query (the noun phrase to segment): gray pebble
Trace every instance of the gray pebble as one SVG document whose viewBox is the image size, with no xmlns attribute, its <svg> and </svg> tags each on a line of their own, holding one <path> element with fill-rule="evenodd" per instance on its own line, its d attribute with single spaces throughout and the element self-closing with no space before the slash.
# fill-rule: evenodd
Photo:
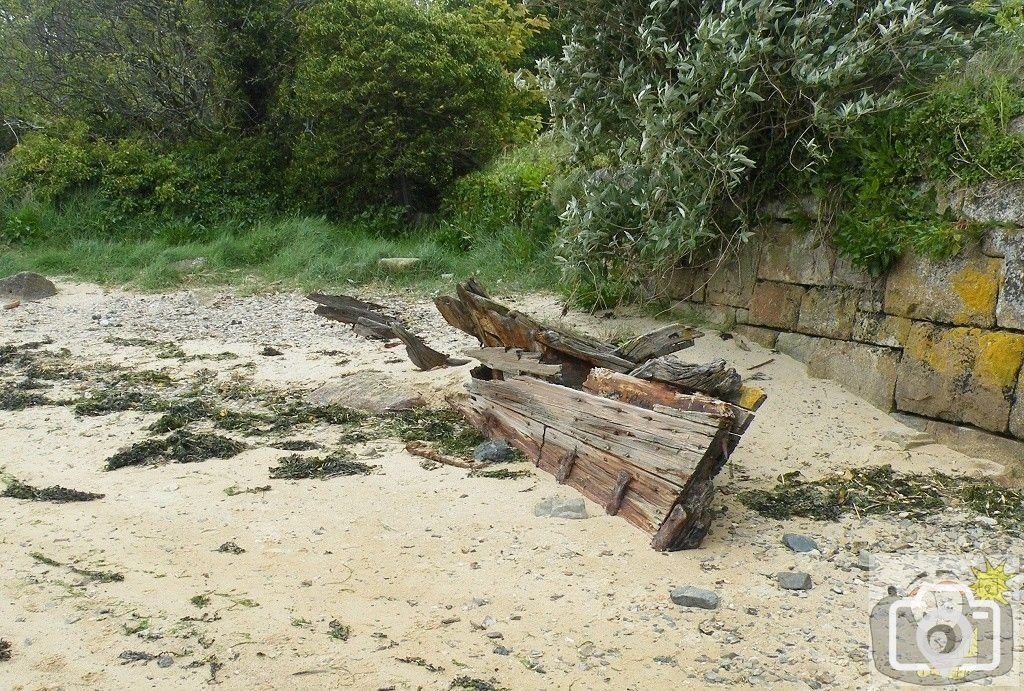
<svg viewBox="0 0 1024 691">
<path fill-rule="evenodd" d="M 709 590 L 693 586 L 676 587 L 671 591 L 670 596 L 674 603 L 681 606 L 702 608 L 703 609 L 717 609 L 719 602 L 719 596 L 715 593 Z"/>
<path fill-rule="evenodd" d="M 812 588 L 812 580 L 809 574 L 802 572 L 780 572 L 777 576 L 778 583 L 782 589 L 789 590 L 808 590 Z"/>
<path fill-rule="evenodd" d="M 541 517 L 576 519 L 584 519 L 588 517 L 584 500 L 581 498 L 564 499 L 556 496 L 546 498 L 537 503 L 534 508 L 534 515 Z"/>
<path fill-rule="evenodd" d="M 476 447 L 473 454 L 475 460 L 489 462 L 502 462 L 511 460 L 514 453 L 513 447 L 504 440 L 494 440 L 483 442 Z"/>
<path fill-rule="evenodd" d="M 790 533 L 785 533 L 782 539 L 783 543 L 791 550 L 798 553 L 804 553 L 813 551 L 819 549 L 816 541 L 809 537 L 800 534 Z"/>
</svg>

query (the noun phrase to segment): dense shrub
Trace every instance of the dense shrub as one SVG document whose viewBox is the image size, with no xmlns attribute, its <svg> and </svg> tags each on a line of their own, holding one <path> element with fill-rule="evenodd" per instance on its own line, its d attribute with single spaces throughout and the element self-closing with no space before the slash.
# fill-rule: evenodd
<svg viewBox="0 0 1024 691">
<path fill-rule="evenodd" d="M 299 15 L 299 55 L 295 76 L 282 103 L 282 113 L 296 130 L 289 176 L 292 193 L 312 207 L 335 213 L 388 204 L 429 210 L 454 177 L 482 166 L 499 150 L 510 130 L 509 107 L 513 86 L 501 62 L 458 16 L 402 0 L 325 0 Z"/>
<path fill-rule="evenodd" d="M 591 0 L 558 3 L 571 27 L 564 58 L 547 66 L 548 86 L 556 122 L 570 144 L 570 161 L 588 171 L 580 197 L 571 200 L 564 216 L 568 255 L 576 280 L 594 283 L 617 281 L 626 287 L 643 282 L 652 272 L 745 237 L 759 193 L 775 188 L 785 168 L 819 165 L 859 118 L 891 109 L 899 101 L 898 90 L 930 76 L 968 48 L 969 37 L 956 28 L 972 21 L 970 12 L 953 14 L 937 2 L 913 3 L 830 1 L 791 3 L 780 0 L 686 0 L 628 4 Z"/>
</svg>

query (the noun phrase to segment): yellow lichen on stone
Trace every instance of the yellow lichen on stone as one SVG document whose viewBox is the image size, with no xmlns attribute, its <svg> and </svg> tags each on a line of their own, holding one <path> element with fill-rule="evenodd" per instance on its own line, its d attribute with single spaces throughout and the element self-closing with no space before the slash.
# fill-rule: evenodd
<svg viewBox="0 0 1024 691">
<path fill-rule="evenodd" d="M 974 329 L 956 328 L 940 331 L 929 325 L 920 324 L 913 327 L 905 347 L 905 355 L 912 359 L 926 364 L 930 369 L 939 374 L 952 377 L 965 370 L 969 366 L 971 337 Z"/>
<path fill-rule="evenodd" d="M 999 266 L 997 260 L 990 260 L 984 270 L 972 265 L 967 265 L 951 277 L 950 282 L 953 290 L 959 297 L 962 303 L 962 307 L 957 316 L 957 321 L 964 323 L 970 322 L 979 317 L 984 319 L 991 325 L 990 319 L 994 316 L 998 297 L 999 283 Z"/>
<path fill-rule="evenodd" d="M 998 331 L 982 331 L 978 338 L 978 348 L 973 371 L 975 378 L 984 384 L 996 388 L 1006 388 L 1011 389 L 1015 386 L 1024 358 L 1024 335 Z"/>
</svg>

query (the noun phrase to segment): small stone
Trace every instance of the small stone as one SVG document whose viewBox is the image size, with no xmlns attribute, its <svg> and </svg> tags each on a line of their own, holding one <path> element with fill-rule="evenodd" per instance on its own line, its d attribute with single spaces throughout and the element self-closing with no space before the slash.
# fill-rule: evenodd
<svg viewBox="0 0 1024 691">
<path fill-rule="evenodd" d="M 260 351 L 260 355 L 265 356 L 271 357 L 282 356 L 283 352 L 275 347 L 269 346 L 264 346 L 262 350 Z"/>
<path fill-rule="evenodd" d="M 791 533 L 785 533 L 782 539 L 783 543 L 791 550 L 798 553 L 804 553 L 813 551 L 818 549 L 817 543 L 811 538 L 803 535 Z"/>
<path fill-rule="evenodd" d="M 812 588 L 812 580 L 809 574 L 802 572 L 781 572 L 776 576 L 780 587 L 785 590 L 808 590 Z"/>
<path fill-rule="evenodd" d="M 390 271 L 402 271 L 415 266 L 421 262 L 421 258 L 381 258 L 378 263 L 380 268 Z"/>
<path fill-rule="evenodd" d="M 512 650 L 502 645 L 497 645 L 493 650 L 494 654 L 505 656 L 511 655 Z"/>
<path fill-rule="evenodd" d="M 878 568 L 878 564 L 876 559 L 869 552 L 861 550 L 858 555 L 858 559 L 855 565 L 859 570 L 868 571 Z"/>
<path fill-rule="evenodd" d="M 543 499 L 534 506 L 534 515 L 540 517 L 575 519 L 584 519 L 588 517 L 584 500 L 581 498 L 564 499 L 560 497 L 554 496 Z"/>
<path fill-rule="evenodd" d="M 503 639 L 503 634 L 497 631 L 491 631 L 486 634 L 487 638 L 492 639 Z"/>
<path fill-rule="evenodd" d="M 13 300 L 15 301 L 8 302 L 3 305 L 3 310 L 12 310 L 20 306 L 21 304 L 20 300 Z"/>
<path fill-rule="evenodd" d="M 238 555 L 246 552 L 246 550 L 238 545 L 232 541 L 223 543 L 218 549 L 217 552 L 228 553 Z"/>
<path fill-rule="evenodd" d="M 196 258 L 186 259 L 174 262 L 170 266 L 177 271 L 195 271 L 206 267 L 207 263 L 207 259 L 204 257 L 194 257 Z"/>
<path fill-rule="evenodd" d="M 671 591 L 670 596 L 673 602 L 678 605 L 688 607 L 694 607 L 711 610 L 716 609 L 719 603 L 719 596 L 715 593 L 709 590 L 693 586 L 676 587 Z"/>
<path fill-rule="evenodd" d="M 23 301 L 31 301 L 43 299 L 57 295 L 57 289 L 53 283 L 40 274 L 31 272 L 22 272 L 0 280 L 0 296 L 7 298 L 14 298 Z"/>
<path fill-rule="evenodd" d="M 513 457 L 514 451 L 513 447 L 507 442 L 503 440 L 484 441 L 476 447 L 473 454 L 475 460 L 479 461 L 494 462 L 502 462 L 510 460 Z"/>
<path fill-rule="evenodd" d="M 169 668 L 174 664 L 174 660 L 172 656 L 168 655 L 162 655 L 157 658 L 157 663 L 158 667 L 163 668 Z"/>
</svg>

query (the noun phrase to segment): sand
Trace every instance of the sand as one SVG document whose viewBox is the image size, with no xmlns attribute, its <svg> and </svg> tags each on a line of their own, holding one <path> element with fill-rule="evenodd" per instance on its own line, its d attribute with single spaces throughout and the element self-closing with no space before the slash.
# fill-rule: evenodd
<svg viewBox="0 0 1024 691">
<path fill-rule="evenodd" d="M 542 472 L 517 480 L 474 479 L 457 467 L 426 470 L 393 439 L 359 446 L 360 460 L 379 466 L 375 474 L 322 481 L 268 480 L 268 469 L 283 452 L 257 445 L 232 459 L 102 472 L 104 458 L 144 437 L 156 414 L 132 412 L 77 418 L 68 407 L 47 406 L 0 414 L 0 468 L 35 486 L 58 484 L 106 494 L 101 501 L 58 505 L 0 499 L 0 637 L 13 643 L 13 658 L 0 664 L 0 689 L 201 688 L 213 682 L 226 689 L 446 689 L 461 675 L 513 689 L 649 689 L 722 685 L 849 688 L 868 685 L 867 575 L 850 565 L 860 550 L 960 550 L 971 525 L 970 549 L 1002 550 L 1020 543 L 958 515 L 925 526 L 894 518 L 846 519 L 836 523 L 764 519 L 735 500 L 737 490 L 771 486 L 780 473 L 798 470 L 812 478 L 849 467 L 889 463 L 901 470 L 997 474 L 1002 466 L 931 444 L 905 451 L 900 439 L 915 433 L 831 382 L 811 379 L 800 362 L 710 331 L 686 356 L 699 361 L 722 356 L 742 370 L 760 364 L 769 398 L 719 480 L 714 529 L 701 549 L 660 555 L 650 549 L 648 536 L 588 502 L 589 519 L 576 520 L 535 517 L 532 507 L 546 496 L 578 496 Z M 0 345 L 52 338 L 48 351 L 67 347 L 80 365 L 102 362 L 165 370 L 184 383 L 206 369 L 225 379 L 242 370 L 264 387 L 311 390 L 355 372 L 382 372 L 435 404 L 462 390 L 469 367 L 421 373 L 395 351 L 311 315 L 313 305 L 294 294 L 222 295 L 211 288 L 152 296 L 61 281 L 59 296 L 0 313 Z M 443 324 L 424 298 L 377 292 L 436 346 L 453 351 L 472 343 Z M 656 323 L 645 317 L 602 318 L 570 313 L 564 321 L 602 336 L 643 331 Z M 234 360 L 157 359 L 150 348 L 111 344 L 108 337 L 172 340 L 188 355 L 232 351 Z M 673 605 L 668 592 L 676 585 L 698 585 L 721 595 L 718 611 L 692 610 Z M 562 305 L 552 296 L 502 297 L 546 319 L 558 319 Z M 122 572 L 123 582 L 92 582 L 64 567 L 39 563 L 34 551 L 64 564 Z M 794 568 L 811 573 L 815 587 L 804 594 L 779 590 L 774 574 Z M 793 554 L 781 542 L 782 532 L 800 532 L 816 538 L 821 553 Z M 330 444 L 337 435 L 321 425 L 293 435 Z M 124 650 L 164 655 L 163 663 L 121 660 Z M 334 619 L 352 629 L 346 642 L 328 635 Z M 228 496 L 225 489 L 266 486 L 271 492 Z M 246 550 L 238 555 L 216 551 L 229 540 Z M 280 358 L 259 355 L 265 344 L 284 351 Z M 211 680 L 211 660 L 221 665 Z"/>
</svg>

